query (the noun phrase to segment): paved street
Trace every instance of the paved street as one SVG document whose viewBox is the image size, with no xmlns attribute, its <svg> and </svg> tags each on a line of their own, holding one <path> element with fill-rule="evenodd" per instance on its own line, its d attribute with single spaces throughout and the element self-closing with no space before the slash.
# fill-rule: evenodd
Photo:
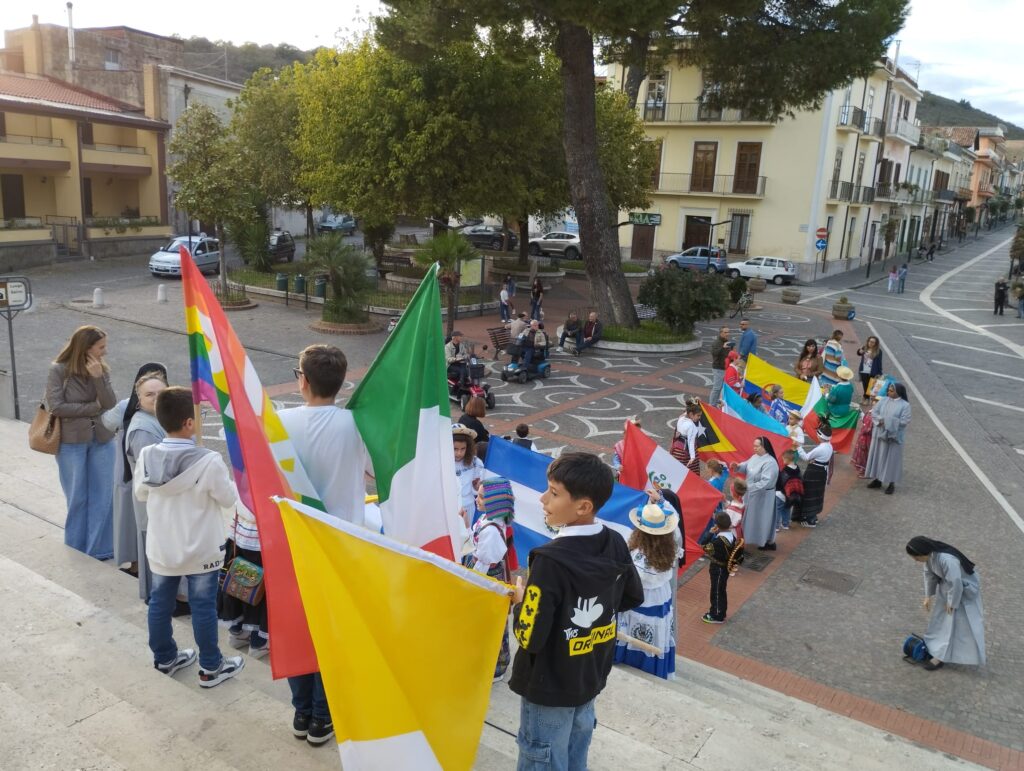
<svg viewBox="0 0 1024 771">
<path fill-rule="evenodd" d="M 1024 680 L 1024 612 L 1016 571 L 1024 536 L 1010 514 L 1024 509 L 1024 420 L 1015 397 L 1024 378 L 1024 325 L 1010 309 L 1006 316 L 991 318 L 992 283 L 1006 264 L 1008 229 L 991 233 L 929 263 L 912 263 L 906 295 L 887 295 L 884 281 L 863 286 L 863 274 L 835 276 L 803 289 L 803 305 L 780 305 L 777 288 L 765 292 L 753 317 L 761 355 L 788 371 L 806 337 L 825 338 L 834 327 L 847 330 L 847 356 L 852 362 L 858 341 L 877 333 L 887 351 L 886 371 L 909 377 L 914 417 L 908 440 L 904 483 L 891 498 L 866 489 L 843 458 L 833 489 L 828 516 L 816 531 L 793 530 L 780 536 L 780 549 L 764 573 L 744 570 L 736 581 L 730 623 L 713 629 L 697 621 L 706 608 L 706 578 L 698 569 L 679 596 L 680 653 L 694 656 L 757 664 L 769 686 L 809 700 L 795 684 L 797 676 L 874 704 L 1023 751 L 1019 728 L 1024 716 L 1017 685 Z M 580 358 L 555 354 L 552 378 L 523 385 L 501 383 L 494 363 L 489 378 L 499 405 L 487 418 L 494 432 L 507 433 L 519 422 L 529 422 L 542 450 L 584 449 L 608 456 L 627 416 L 642 414 L 645 429 L 667 444 L 684 393 L 705 396 L 711 373 L 707 352 L 678 355 L 637 355 L 593 351 Z M 110 358 L 117 394 L 125 394 L 137 366 L 151 358 L 167 362 L 174 381 L 187 382 L 188 368 L 179 283 L 150 279 L 141 258 L 98 263 L 76 263 L 30 272 L 39 304 L 15 321 L 23 412 L 41 392 L 47 364 L 73 329 L 81 323 L 96 323 L 111 333 Z M 905 541 L 920 533 L 956 544 L 979 564 L 985 602 L 989 665 L 979 671 L 952 667 L 930 674 L 901 661 L 900 646 L 907 633 L 923 631 L 920 568 L 903 553 Z M 353 387 L 382 343 L 383 335 L 333 337 L 308 330 L 317 313 L 266 303 L 230 316 L 264 383 L 281 405 L 298 403 L 290 373 L 297 351 L 311 342 L 335 342 L 347 352 Z M 544 300 L 551 332 L 568 310 L 587 308 L 587 285 L 579 280 L 555 285 Z M 855 587 L 847 595 L 807 582 L 811 568 L 843 573 Z M 833 322 L 827 310 L 841 292 L 857 306 L 856 322 Z M 471 338 L 483 342 L 495 318 L 470 318 L 458 322 Z M 874 724 L 934 747 L 939 740 L 879 717 Z M 95 286 L 103 286 L 109 307 L 95 312 L 85 303 Z M 1005 500 L 1004 506 L 969 467 L 971 462 Z M 156 285 L 167 286 L 169 303 L 156 305 Z M 214 447 L 217 423 L 211 419 L 203 432 Z M 720 324 L 714 320 L 700 327 L 709 339 Z M 942 429 L 957 441 L 962 453 L 953 449 Z M 6 346 L 1 346 L 0 367 L 6 367 Z"/>
</svg>

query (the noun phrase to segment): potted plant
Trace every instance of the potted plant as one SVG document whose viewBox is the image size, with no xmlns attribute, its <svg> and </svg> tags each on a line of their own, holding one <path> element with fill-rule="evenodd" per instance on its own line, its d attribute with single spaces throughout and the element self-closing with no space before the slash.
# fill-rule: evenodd
<svg viewBox="0 0 1024 771">
<path fill-rule="evenodd" d="M 832 307 L 832 314 L 833 318 L 843 320 L 852 319 L 855 312 L 855 307 L 851 304 L 846 296 L 842 294 Z"/>
<path fill-rule="evenodd" d="M 799 288 L 792 286 L 785 286 L 782 290 L 782 302 L 785 304 L 790 304 L 794 305 L 799 303 L 801 296 Z"/>
<path fill-rule="evenodd" d="M 760 292 L 765 291 L 767 285 L 765 280 L 760 278 L 752 278 L 748 280 L 747 285 L 748 289 L 752 292 Z"/>
</svg>

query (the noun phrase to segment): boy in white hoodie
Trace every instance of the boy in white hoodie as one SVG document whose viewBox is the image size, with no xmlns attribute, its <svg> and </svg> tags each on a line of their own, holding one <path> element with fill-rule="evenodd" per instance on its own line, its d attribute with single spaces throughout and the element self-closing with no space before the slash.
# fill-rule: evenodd
<svg viewBox="0 0 1024 771">
<path fill-rule="evenodd" d="M 179 649 L 173 638 L 171 619 L 181 577 L 187 579 L 194 637 L 199 648 L 199 685 L 208 689 L 238 674 L 245 664 L 242 656 L 224 658 L 219 650 L 216 605 L 219 571 L 224 559 L 225 535 L 220 509 L 234 507 L 238 500 L 227 468 L 219 453 L 195 445 L 194 407 L 190 388 L 170 387 L 161 392 L 156 399 L 156 418 L 168 435 L 161 443 L 144 448 L 137 459 L 133 489 L 138 500 L 146 501 L 149 519 L 145 552 L 153 574 L 148 613 L 149 645 L 154 655 L 154 667 L 169 676 L 197 660 L 194 648 Z"/>
</svg>

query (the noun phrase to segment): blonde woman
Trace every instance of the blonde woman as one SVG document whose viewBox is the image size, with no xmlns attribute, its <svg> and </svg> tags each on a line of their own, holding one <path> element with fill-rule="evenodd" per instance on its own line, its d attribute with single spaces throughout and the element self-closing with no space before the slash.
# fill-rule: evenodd
<svg viewBox="0 0 1024 771">
<path fill-rule="evenodd" d="M 96 326 L 83 326 L 75 331 L 49 369 L 45 399 L 48 409 L 61 421 L 61 442 L 57 457 L 60 482 L 67 501 L 67 513 L 64 536 L 67 545 L 100 560 L 110 559 L 113 555 L 112 503 L 113 499 L 113 473 L 116 450 L 112 432 L 102 424 L 101 414 L 117 405 L 106 360 L 108 336 Z"/>
</svg>

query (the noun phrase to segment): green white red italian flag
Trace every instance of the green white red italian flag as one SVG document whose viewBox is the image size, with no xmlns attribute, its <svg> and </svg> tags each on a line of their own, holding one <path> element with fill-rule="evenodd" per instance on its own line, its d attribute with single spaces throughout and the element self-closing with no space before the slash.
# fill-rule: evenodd
<svg viewBox="0 0 1024 771">
<path fill-rule="evenodd" d="M 439 289 L 436 263 L 428 272 L 396 326 L 348 403 L 373 464 L 384 532 L 389 537 L 453 560 L 461 551 L 460 497 L 455 471 Z"/>
</svg>

